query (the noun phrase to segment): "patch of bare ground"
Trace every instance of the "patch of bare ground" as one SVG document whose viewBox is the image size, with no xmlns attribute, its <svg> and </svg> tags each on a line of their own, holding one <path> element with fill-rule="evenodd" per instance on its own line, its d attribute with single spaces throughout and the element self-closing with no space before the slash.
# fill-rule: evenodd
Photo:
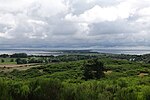
<svg viewBox="0 0 150 100">
<path fill-rule="evenodd" d="M 141 73 L 137 75 L 140 77 L 148 76 L 150 74 L 146 73 Z"/>
<path fill-rule="evenodd" d="M 33 63 L 35 64 L 8 64 L 0 65 L 0 71 L 6 72 L 10 72 L 14 70 L 14 69 L 21 70 L 26 70 L 31 68 L 34 67 L 40 66 L 40 64 L 37 64 Z"/>
<path fill-rule="evenodd" d="M 110 70 L 106 71 L 104 71 L 104 74 L 108 75 L 112 73 L 112 71 Z"/>
</svg>

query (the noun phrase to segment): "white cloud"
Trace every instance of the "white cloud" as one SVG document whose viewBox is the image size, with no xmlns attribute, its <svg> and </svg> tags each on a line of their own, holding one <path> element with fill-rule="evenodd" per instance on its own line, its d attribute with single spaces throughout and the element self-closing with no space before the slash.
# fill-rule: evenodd
<svg viewBox="0 0 150 100">
<path fill-rule="evenodd" d="M 65 19 L 67 20 L 81 22 L 93 23 L 97 23 L 105 21 L 114 21 L 120 19 L 118 20 L 123 19 L 125 19 L 131 16 L 133 16 L 131 15 L 135 13 L 133 12 L 137 9 L 136 7 L 134 8 L 132 7 L 132 3 L 130 2 L 123 2 L 115 6 L 103 7 L 102 7 L 98 5 L 96 5 L 92 8 L 88 10 L 87 10 L 83 13 L 79 15 L 74 15 L 71 13 L 70 13 L 67 15 L 66 15 Z"/>
<path fill-rule="evenodd" d="M 98 46 L 102 47 L 130 46 L 150 46 L 150 32 L 149 30 L 150 26 L 149 21 L 150 23 L 150 12 L 149 14 L 150 6 L 150 1 L 148 0 L 88 0 L 10 0 L 0 0 L 0 45 L 7 44 L 12 47 L 21 45 L 22 46 L 35 46 L 39 47 L 43 45 L 47 47 L 61 46 L 66 47 L 64 46 L 73 47 L 98 47 Z"/>
</svg>

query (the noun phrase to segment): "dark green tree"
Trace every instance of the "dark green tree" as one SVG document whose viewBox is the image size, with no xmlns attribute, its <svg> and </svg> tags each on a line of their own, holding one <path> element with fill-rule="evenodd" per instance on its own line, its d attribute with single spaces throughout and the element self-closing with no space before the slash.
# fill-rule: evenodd
<svg viewBox="0 0 150 100">
<path fill-rule="evenodd" d="M 26 59 L 23 59 L 17 58 L 16 61 L 17 64 L 27 64 L 28 63 Z"/>
<path fill-rule="evenodd" d="M 0 57 L 5 58 L 9 57 L 9 55 L 7 54 L 3 54 L 1 55 L 0 56 Z"/>
<path fill-rule="evenodd" d="M 4 63 L 6 61 L 3 59 L 1 59 L 1 62 Z"/>
<path fill-rule="evenodd" d="M 104 72 L 103 74 L 104 68 L 104 64 L 101 62 L 97 60 L 99 59 L 91 59 L 93 60 L 89 60 L 85 62 L 84 61 L 83 68 L 83 75 L 85 80 L 92 79 L 99 79 L 104 76 Z"/>
<path fill-rule="evenodd" d="M 14 59 L 11 59 L 10 62 L 14 62 Z"/>
<path fill-rule="evenodd" d="M 16 53 L 14 54 L 13 54 L 9 57 L 14 58 L 27 58 L 29 56 L 25 53 Z"/>
</svg>

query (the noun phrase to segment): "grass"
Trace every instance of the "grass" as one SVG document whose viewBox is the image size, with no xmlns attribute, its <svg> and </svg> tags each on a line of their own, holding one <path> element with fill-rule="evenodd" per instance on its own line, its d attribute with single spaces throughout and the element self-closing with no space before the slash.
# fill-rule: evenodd
<svg viewBox="0 0 150 100">
<path fill-rule="evenodd" d="M 15 58 L 0 58 L 0 65 L 11 64 L 16 64 L 15 59 Z M 11 62 L 12 59 L 13 59 L 15 61 Z M 4 62 L 1 61 L 4 60 Z"/>
</svg>

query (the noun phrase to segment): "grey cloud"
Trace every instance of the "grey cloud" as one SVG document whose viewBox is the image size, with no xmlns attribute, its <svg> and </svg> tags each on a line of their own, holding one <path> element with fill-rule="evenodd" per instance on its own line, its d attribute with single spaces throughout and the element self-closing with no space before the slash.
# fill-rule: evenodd
<svg viewBox="0 0 150 100">
<path fill-rule="evenodd" d="M 0 47 L 6 47 L 4 48 L 13 47 L 15 48 L 20 47 L 60 47 L 81 48 L 88 47 L 86 48 L 97 47 L 106 47 L 129 46 L 150 46 L 150 41 L 149 43 L 150 37 L 149 30 L 150 24 L 148 23 L 150 20 L 149 15 L 147 15 L 147 12 L 139 12 L 141 9 L 149 7 L 150 3 L 149 1 L 142 2 L 141 0 L 52 0 L 54 1 L 46 0 L 45 1 L 39 0 L 20 0 L 22 1 L 17 0 L 11 1 L 8 5 L 8 1 L 0 1 L 0 8 L 2 8 L 0 11 Z M 67 20 L 66 17 L 68 14 L 72 14 L 71 20 Z M 129 7 L 122 7 L 116 8 L 120 5 L 129 4 Z M 99 13 L 99 9 L 102 13 L 104 9 L 106 14 Z M 109 14 L 114 16 L 108 16 Z M 6 38 L 11 37 L 13 38 Z"/>
<path fill-rule="evenodd" d="M 71 35 L 75 34 L 78 30 L 78 29 L 77 25 L 73 23 L 67 22 L 62 21 L 61 23 L 61 21 L 53 27 L 52 33 L 55 35 Z"/>
<path fill-rule="evenodd" d="M 129 34 L 138 32 L 140 30 L 135 26 L 131 25 L 131 23 L 129 21 L 125 20 L 119 20 L 111 22 L 106 21 L 104 22 L 96 23 L 89 25 L 90 30 L 89 33 L 91 35 L 96 35 L 107 34 L 111 34 L 109 35 L 114 34 Z"/>
</svg>

